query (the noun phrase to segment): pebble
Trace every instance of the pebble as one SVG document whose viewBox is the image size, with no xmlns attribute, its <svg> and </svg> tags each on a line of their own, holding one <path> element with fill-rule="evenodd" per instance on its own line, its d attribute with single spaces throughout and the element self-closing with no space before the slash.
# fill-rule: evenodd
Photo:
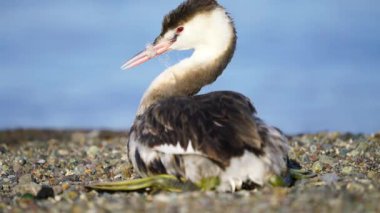
<svg viewBox="0 0 380 213">
<path fill-rule="evenodd" d="M 65 149 L 59 149 L 58 152 L 58 154 L 62 156 L 66 156 L 69 155 L 69 151 Z"/>
<path fill-rule="evenodd" d="M 5 154 L 7 151 L 7 149 L 5 147 L 1 146 L 0 147 L 0 152 L 1 154 Z"/>
<path fill-rule="evenodd" d="M 349 151 L 348 155 L 354 157 L 358 156 L 360 153 L 358 150 L 354 150 L 350 152 Z"/>
<path fill-rule="evenodd" d="M 335 173 L 325 173 L 327 174 L 323 174 L 321 177 L 321 180 L 325 182 L 325 183 L 329 185 L 335 183 L 339 180 L 339 176 Z"/>
<path fill-rule="evenodd" d="M 380 173 L 378 172 L 373 171 L 369 171 L 367 175 L 368 175 L 369 178 L 380 178 Z"/>
<path fill-rule="evenodd" d="M 354 170 L 354 168 L 350 166 L 345 166 L 347 167 L 343 167 L 342 172 L 343 174 L 348 175 L 352 174 Z"/>
<path fill-rule="evenodd" d="M 78 175 L 69 175 L 62 178 L 63 181 L 78 182 L 80 181 L 80 176 Z"/>
<path fill-rule="evenodd" d="M 113 177 L 113 180 L 120 180 L 122 177 L 122 175 L 120 174 L 116 175 Z"/>
<path fill-rule="evenodd" d="M 54 191 L 52 187 L 45 185 L 43 185 L 40 190 L 40 192 L 39 190 L 36 196 L 36 199 L 46 199 L 50 197 L 53 197 L 54 199 Z"/>
<path fill-rule="evenodd" d="M 36 196 L 39 191 L 40 191 L 41 187 L 42 186 L 33 182 L 29 182 L 25 181 L 25 182 L 20 183 L 15 186 L 14 188 L 14 192 L 17 194 L 23 195 L 24 194 L 33 194 L 31 195 Z"/>
<path fill-rule="evenodd" d="M 86 152 L 89 157 L 94 158 L 99 152 L 99 148 L 96 146 L 90 146 L 90 148 L 86 151 L 88 152 Z"/>
<path fill-rule="evenodd" d="M 16 178 L 16 176 L 14 175 L 10 175 L 9 174 L 8 179 L 12 180 Z"/>
<path fill-rule="evenodd" d="M 79 194 L 75 191 L 68 191 L 65 196 L 68 200 L 72 200 L 72 201 L 76 200 L 79 196 Z"/>
<path fill-rule="evenodd" d="M 319 161 L 322 163 L 330 165 L 333 165 L 335 160 L 331 157 L 325 155 L 321 155 L 319 158 Z"/>
<path fill-rule="evenodd" d="M 32 182 L 32 178 L 30 174 L 26 174 L 24 175 L 18 178 L 20 179 L 18 180 L 19 184 L 26 184 Z"/>
<path fill-rule="evenodd" d="M 6 184 L 3 184 L 1 188 L 2 188 L 3 191 L 7 192 L 11 191 L 11 186 Z"/>
<path fill-rule="evenodd" d="M 164 203 L 168 203 L 172 201 L 172 198 L 166 194 L 158 194 L 160 195 L 156 195 L 154 198 L 155 201 L 163 202 Z"/>
<path fill-rule="evenodd" d="M 303 154 L 301 157 L 301 161 L 305 163 L 310 163 L 310 159 L 308 155 L 307 154 Z"/>
<path fill-rule="evenodd" d="M 313 163 L 312 167 L 312 171 L 316 173 L 318 173 L 322 171 L 323 169 L 323 164 L 321 162 L 317 161 Z"/>
<path fill-rule="evenodd" d="M 349 150 L 345 148 L 344 148 L 339 149 L 338 147 L 338 153 L 340 156 L 341 157 L 346 157 L 349 152 Z"/>
<path fill-rule="evenodd" d="M 310 148 L 309 148 L 311 153 L 315 153 L 317 150 L 317 146 L 315 145 L 311 145 Z"/>
<path fill-rule="evenodd" d="M 355 193 L 362 193 L 366 190 L 365 189 L 361 184 L 355 183 L 348 183 L 347 188 L 348 191 Z"/>
<path fill-rule="evenodd" d="M 45 164 L 46 162 L 46 160 L 42 159 L 40 159 L 36 162 L 39 164 Z"/>
<path fill-rule="evenodd" d="M 63 190 L 61 186 L 57 185 L 55 185 L 54 187 L 53 185 L 53 190 L 55 195 L 58 195 L 62 194 L 63 192 Z M 56 197 L 58 196 L 54 196 Z"/>
<path fill-rule="evenodd" d="M 70 184 L 68 183 L 63 183 L 62 186 L 61 186 L 63 191 L 65 191 L 70 188 Z"/>
<path fill-rule="evenodd" d="M 9 166 L 7 165 L 2 165 L 2 173 L 7 173 L 9 170 Z"/>
<path fill-rule="evenodd" d="M 27 162 L 28 161 L 24 158 L 20 158 L 17 162 L 18 162 L 18 164 L 22 166 L 26 164 Z"/>
<path fill-rule="evenodd" d="M 369 147 L 370 146 L 368 142 L 360 142 L 356 149 L 360 154 L 362 154 L 366 152 Z"/>
</svg>

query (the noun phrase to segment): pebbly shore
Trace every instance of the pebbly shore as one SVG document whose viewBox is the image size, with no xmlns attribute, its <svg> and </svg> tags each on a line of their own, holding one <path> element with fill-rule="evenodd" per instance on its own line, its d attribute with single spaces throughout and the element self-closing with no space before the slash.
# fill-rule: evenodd
<svg viewBox="0 0 380 213">
<path fill-rule="evenodd" d="M 330 132 L 297 135 L 290 137 L 291 150 L 289 156 L 300 163 L 306 169 L 313 171 L 317 176 L 313 178 L 297 181 L 293 187 L 276 187 L 266 186 L 250 191 L 240 191 L 235 193 L 195 192 L 176 193 L 160 192 L 107 193 L 88 190 L 84 186 L 93 182 L 127 180 L 133 178 L 133 172 L 126 155 L 127 132 L 74 130 L 9 130 L 0 132 L 0 212 L 146 212 L 279 212 L 380 212 L 380 133 L 370 135 Z"/>
</svg>

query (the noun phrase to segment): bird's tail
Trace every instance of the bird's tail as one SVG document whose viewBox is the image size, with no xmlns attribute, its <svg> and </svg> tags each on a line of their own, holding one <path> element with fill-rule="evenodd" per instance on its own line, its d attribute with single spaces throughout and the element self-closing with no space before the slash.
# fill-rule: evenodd
<svg viewBox="0 0 380 213">
<path fill-rule="evenodd" d="M 290 148 L 288 144 L 288 138 L 282 131 L 275 127 L 268 125 L 259 118 L 256 117 L 256 124 L 257 124 L 260 136 L 265 144 L 265 148 L 264 149 L 267 156 L 266 160 L 274 175 L 272 180 L 268 181 L 276 184 L 273 185 L 293 186 L 296 180 L 315 177 L 316 175 L 309 171 L 302 169 L 302 166 L 296 161 L 288 158 L 288 152 Z"/>
<path fill-rule="evenodd" d="M 264 159 L 270 168 L 273 174 L 279 175 L 287 170 L 287 155 L 289 150 L 288 139 L 282 131 L 275 127 L 271 126 L 267 124 L 259 118 L 255 117 L 256 124 L 258 129 L 258 132 L 264 145 L 265 158 Z"/>
</svg>

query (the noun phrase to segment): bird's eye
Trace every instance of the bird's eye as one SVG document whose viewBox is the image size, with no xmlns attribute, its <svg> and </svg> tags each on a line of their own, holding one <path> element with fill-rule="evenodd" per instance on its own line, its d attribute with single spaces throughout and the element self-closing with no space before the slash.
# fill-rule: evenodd
<svg viewBox="0 0 380 213">
<path fill-rule="evenodd" d="M 180 26 L 182 27 L 178 27 L 176 30 L 176 33 L 181 33 L 184 29 L 184 27 Z"/>
</svg>

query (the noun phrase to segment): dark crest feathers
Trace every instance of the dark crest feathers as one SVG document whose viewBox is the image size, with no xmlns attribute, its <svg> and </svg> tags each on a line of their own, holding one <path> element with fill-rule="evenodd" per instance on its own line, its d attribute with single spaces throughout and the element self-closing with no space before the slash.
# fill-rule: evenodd
<svg viewBox="0 0 380 213">
<path fill-rule="evenodd" d="M 212 10 L 218 7 L 220 7 L 216 0 L 187 0 L 181 4 L 175 9 L 165 16 L 163 21 L 161 35 L 162 35 L 169 30 L 189 20 L 195 16 L 197 14 L 203 12 L 207 12 Z"/>
</svg>

